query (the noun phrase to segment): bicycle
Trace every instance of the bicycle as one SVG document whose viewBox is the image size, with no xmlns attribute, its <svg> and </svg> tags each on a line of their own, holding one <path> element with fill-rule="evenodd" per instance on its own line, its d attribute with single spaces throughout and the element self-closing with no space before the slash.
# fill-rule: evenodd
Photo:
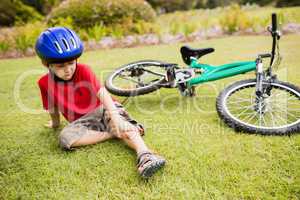
<svg viewBox="0 0 300 200">
<path fill-rule="evenodd" d="M 217 97 L 216 107 L 219 117 L 230 127 L 237 131 L 267 135 L 280 135 L 293 133 L 300 131 L 300 89 L 291 83 L 279 81 L 272 69 L 280 65 L 281 58 L 279 48 L 279 41 L 281 34 L 277 27 L 277 17 L 275 13 L 272 14 L 272 26 L 267 28 L 273 38 L 271 53 L 259 54 L 255 61 L 248 61 L 231 63 L 218 66 L 214 66 L 197 62 L 204 55 L 214 52 L 214 48 L 194 49 L 184 45 L 180 50 L 183 61 L 189 67 L 185 68 L 180 68 L 177 64 L 154 60 L 144 60 L 131 63 L 122 66 L 111 74 L 107 79 L 105 83 L 107 90 L 113 94 L 127 97 L 147 94 L 156 90 L 162 87 L 167 88 L 178 88 L 182 96 L 195 96 L 195 86 L 199 84 L 220 79 L 246 73 L 251 71 L 255 71 L 255 79 L 242 80 L 234 83 L 225 88 Z M 270 63 L 264 71 L 263 59 L 270 59 Z"/>
</svg>

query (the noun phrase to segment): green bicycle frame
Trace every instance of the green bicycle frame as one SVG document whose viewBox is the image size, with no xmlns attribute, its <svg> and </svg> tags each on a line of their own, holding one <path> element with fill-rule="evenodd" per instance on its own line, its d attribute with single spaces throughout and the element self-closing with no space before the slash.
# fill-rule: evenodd
<svg viewBox="0 0 300 200">
<path fill-rule="evenodd" d="M 190 86 L 206 82 L 211 81 L 217 80 L 233 76 L 255 70 L 256 68 L 256 62 L 254 61 L 236 62 L 218 66 L 213 66 L 205 64 L 199 64 L 196 58 L 191 58 L 191 61 L 190 68 L 200 69 L 204 71 L 199 76 L 195 77 L 188 81 L 188 85 Z"/>
</svg>

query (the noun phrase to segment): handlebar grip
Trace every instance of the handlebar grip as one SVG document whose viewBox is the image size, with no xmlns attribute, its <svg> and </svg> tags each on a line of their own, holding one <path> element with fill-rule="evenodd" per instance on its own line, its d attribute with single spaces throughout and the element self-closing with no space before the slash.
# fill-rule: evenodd
<svg viewBox="0 0 300 200">
<path fill-rule="evenodd" d="M 272 30 L 273 32 L 277 31 L 277 17 L 276 13 L 272 13 Z"/>
</svg>

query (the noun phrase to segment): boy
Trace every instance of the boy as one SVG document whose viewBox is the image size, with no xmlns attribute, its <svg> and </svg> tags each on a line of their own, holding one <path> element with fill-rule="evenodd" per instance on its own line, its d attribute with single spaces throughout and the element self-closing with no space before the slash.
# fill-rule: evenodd
<svg viewBox="0 0 300 200">
<path fill-rule="evenodd" d="M 136 151 L 138 163 L 138 171 L 142 177 L 147 178 L 151 176 L 165 164 L 165 159 L 152 153 L 145 144 L 141 136 L 144 132 L 143 127 L 134 120 L 130 118 L 128 114 L 124 109 L 121 104 L 113 100 L 105 88 L 101 86 L 94 73 L 86 65 L 77 63 L 77 58 L 80 57 L 83 51 L 83 45 L 77 34 L 68 28 L 60 27 L 54 27 L 43 31 L 37 40 L 35 48 L 37 55 L 41 58 L 42 64 L 49 69 L 49 73 L 40 78 L 38 82 L 41 92 L 43 106 L 50 114 L 51 120 L 47 126 L 53 128 L 57 128 L 60 124 L 59 111 L 70 122 L 61 132 L 59 136 L 60 145 L 65 149 L 70 149 L 81 146 L 98 143 L 113 138 L 118 138 L 124 141 L 130 147 Z"/>
</svg>

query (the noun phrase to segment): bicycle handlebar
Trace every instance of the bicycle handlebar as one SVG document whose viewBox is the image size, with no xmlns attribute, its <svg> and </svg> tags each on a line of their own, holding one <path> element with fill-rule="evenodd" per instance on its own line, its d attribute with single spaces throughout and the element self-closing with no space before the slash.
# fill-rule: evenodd
<svg viewBox="0 0 300 200">
<path fill-rule="evenodd" d="M 277 17 L 276 13 L 272 13 L 272 28 L 268 30 L 270 31 L 273 38 L 272 47 L 271 55 L 270 66 L 272 66 L 274 60 L 275 54 L 275 50 L 277 42 L 277 41 L 280 37 L 280 34 L 278 30 L 277 29 Z M 271 71 L 271 70 L 272 69 L 268 70 Z"/>
<path fill-rule="evenodd" d="M 277 30 L 277 15 L 274 13 L 272 13 L 272 32 L 276 32 Z"/>
</svg>

